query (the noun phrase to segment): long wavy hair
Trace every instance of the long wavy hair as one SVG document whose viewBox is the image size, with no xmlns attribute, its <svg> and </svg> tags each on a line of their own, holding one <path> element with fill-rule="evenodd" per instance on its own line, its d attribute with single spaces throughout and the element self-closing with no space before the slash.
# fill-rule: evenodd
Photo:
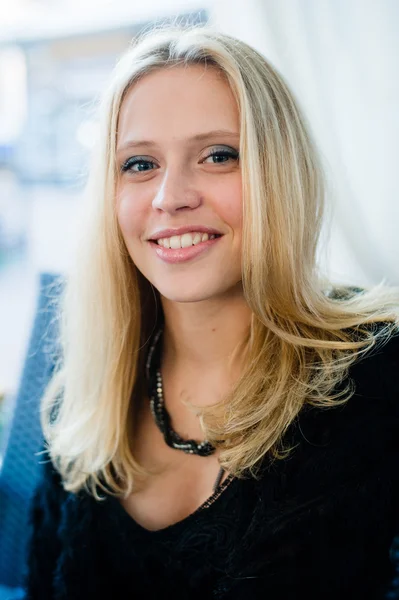
<svg viewBox="0 0 399 600">
<path fill-rule="evenodd" d="M 354 292 L 332 284 L 320 273 L 316 255 L 324 211 L 325 179 L 319 157 L 303 114 L 281 75 L 262 55 L 242 41 L 205 27 L 187 27 L 162 27 L 141 35 L 119 61 L 100 105 L 100 134 L 95 148 L 86 197 L 86 209 L 74 263 L 69 269 L 59 306 L 59 359 L 42 401 L 42 425 L 50 458 L 61 474 L 65 489 L 77 493 L 82 487 L 99 499 L 101 490 L 118 495 L 131 493 L 137 476 L 146 472 L 132 453 L 135 399 L 144 392 L 144 361 L 151 335 L 162 316 L 158 293 L 138 271 L 128 253 L 117 222 L 115 197 L 118 174 L 115 157 L 118 117 L 126 92 L 148 73 L 178 65 L 202 64 L 220 70 L 230 85 L 240 112 L 240 162 L 242 171 L 244 215 L 242 257 L 243 294 L 253 314 L 250 328 L 241 348 L 245 349 L 245 366 L 232 391 L 216 405 L 203 410 L 200 416 L 205 435 L 220 451 L 220 463 L 239 478 L 249 474 L 256 477 L 263 457 L 283 458 L 291 448 L 284 446 L 284 435 L 305 403 L 329 408 L 347 401 L 353 392 L 347 372 L 351 364 L 398 330 L 398 290 L 380 285 Z"/>
</svg>

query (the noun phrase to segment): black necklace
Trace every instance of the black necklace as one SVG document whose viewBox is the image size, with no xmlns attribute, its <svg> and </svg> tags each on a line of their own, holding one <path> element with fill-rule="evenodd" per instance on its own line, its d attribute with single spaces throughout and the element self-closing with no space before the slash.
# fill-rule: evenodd
<svg viewBox="0 0 399 600">
<path fill-rule="evenodd" d="M 147 356 L 146 367 L 146 374 L 149 385 L 149 389 L 150 407 L 156 423 L 163 435 L 167 445 L 175 449 L 181 450 L 188 454 L 196 454 L 202 456 L 209 456 L 215 452 L 215 447 L 211 445 L 208 441 L 198 443 L 194 440 L 185 440 L 171 428 L 170 416 L 166 409 L 163 396 L 163 385 L 160 364 L 161 351 L 159 342 L 162 332 L 162 327 L 154 337 Z M 218 478 L 223 476 L 222 468 Z"/>
</svg>

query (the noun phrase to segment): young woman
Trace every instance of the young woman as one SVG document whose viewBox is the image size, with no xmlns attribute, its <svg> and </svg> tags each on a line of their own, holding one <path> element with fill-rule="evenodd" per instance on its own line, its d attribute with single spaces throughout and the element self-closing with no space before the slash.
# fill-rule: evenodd
<svg viewBox="0 0 399 600">
<path fill-rule="evenodd" d="M 323 213 L 324 192 L 322 170 L 305 121 L 285 82 L 265 58 L 243 42 L 205 28 L 165 29 L 145 34 L 118 63 L 102 106 L 102 127 L 95 153 L 82 240 L 62 298 L 61 358 L 43 400 L 43 425 L 49 458 L 32 506 L 33 531 L 26 588 L 29 599 L 174 598 L 384 599 L 394 575 L 391 550 L 399 517 L 398 295 L 395 291 L 379 287 L 367 290 L 333 288 L 317 270 L 316 250 Z"/>
</svg>

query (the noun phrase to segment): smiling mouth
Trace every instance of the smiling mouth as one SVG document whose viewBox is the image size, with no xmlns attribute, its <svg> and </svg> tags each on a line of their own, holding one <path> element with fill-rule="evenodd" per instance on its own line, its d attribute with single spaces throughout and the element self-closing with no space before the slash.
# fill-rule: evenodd
<svg viewBox="0 0 399 600">
<path fill-rule="evenodd" d="M 181 235 L 175 235 L 170 237 L 160 238 L 156 240 L 149 240 L 153 243 L 166 249 L 177 250 L 199 245 L 199 244 L 221 237 L 221 234 L 211 234 L 199 232 L 188 232 Z"/>
<path fill-rule="evenodd" d="M 149 240 L 150 245 L 159 259 L 166 263 L 172 264 L 185 263 L 207 254 L 219 241 L 223 236 L 223 234 L 212 234 L 200 232 L 193 232 L 183 234 L 179 236 L 173 236 L 169 238 L 162 238 L 155 240 Z"/>
</svg>

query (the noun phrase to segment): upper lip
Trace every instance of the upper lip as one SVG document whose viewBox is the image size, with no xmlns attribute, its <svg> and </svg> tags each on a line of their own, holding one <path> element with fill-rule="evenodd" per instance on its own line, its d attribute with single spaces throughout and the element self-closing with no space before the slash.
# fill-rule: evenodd
<svg viewBox="0 0 399 600">
<path fill-rule="evenodd" d="M 148 240 L 157 240 L 163 238 L 169 238 L 173 236 L 182 235 L 185 233 L 196 232 L 207 233 L 211 235 L 222 235 L 221 232 L 213 228 L 203 226 L 199 225 L 189 225 L 176 228 L 171 228 L 154 231 L 148 238 Z"/>
</svg>

